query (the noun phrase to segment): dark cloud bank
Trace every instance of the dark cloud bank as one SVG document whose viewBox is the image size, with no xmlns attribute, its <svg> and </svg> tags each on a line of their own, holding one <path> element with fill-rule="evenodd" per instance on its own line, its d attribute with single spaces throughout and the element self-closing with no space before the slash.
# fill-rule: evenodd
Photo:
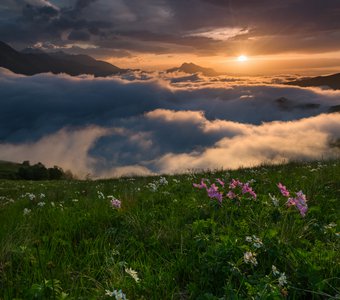
<svg viewBox="0 0 340 300">
<path fill-rule="evenodd" d="M 83 176 L 88 173 L 98 177 L 115 176 L 134 173 L 143 174 L 184 171 L 195 168 L 236 168 L 240 166 L 250 166 L 266 162 L 278 163 L 286 159 L 309 159 L 333 157 L 339 155 L 339 148 L 330 147 L 331 143 L 340 139 L 340 113 L 327 114 L 329 107 L 340 104 L 340 91 L 290 87 L 265 83 L 258 78 L 254 85 L 244 79 L 230 79 L 222 77 L 208 78 L 197 76 L 190 78 L 182 74 L 146 74 L 132 73 L 121 77 L 95 78 L 86 76 L 74 77 L 63 75 L 42 74 L 29 77 L 14 74 L 1 68 L 0 78 L 0 159 L 17 161 L 30 160 L 34 162 L 40 161 L 48 165 L 56 164 Z"/>
</svg>

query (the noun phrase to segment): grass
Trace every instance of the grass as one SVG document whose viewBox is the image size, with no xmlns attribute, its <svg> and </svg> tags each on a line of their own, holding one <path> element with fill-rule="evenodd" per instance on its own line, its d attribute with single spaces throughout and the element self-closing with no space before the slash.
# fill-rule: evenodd
<svg viewBox="0 0 340 300">
<path fill-rule="evenodd" d="M 165 176 L 166 180 L 156 177 L 123 178 L 111 180 L 85 181 L 0 181 L 0 299 L 125 299 L 118 296 L 119 289 L 130 299 L 340 299 L 340 236 L 339 232 L 340 176 L 340 160 L 325 162 L 293 163 L 277 166 L 265 166 L 256 168 L 171 176 Z M 210 179 L 212 184 L 218 177 L 228 182 L 235 177 L 244 182 L 254 179 L 252 186 L 257 194 L 256 200 L 243 197 L 238 205 L 226 198 L 220 206 L 216 200 L 209 199 L 205 191 L 194 188 L 191 184 L 200 182 L 202 177 Z M 302 190 L 308 199 L 309 209 L 304 219 L 295 207 L 286 208 L 286 201 L 275 184 L 281 181 L 291 191 Z M 119 210 L 110 206 L 109 194 L 121 200 L 122 206 Z M 278 207 L 273 204 L 269 194 L 276 196 L 280 203 Z M 257 263 L 245 260 L 245 256 L 253 255 Z"/>
</svg>

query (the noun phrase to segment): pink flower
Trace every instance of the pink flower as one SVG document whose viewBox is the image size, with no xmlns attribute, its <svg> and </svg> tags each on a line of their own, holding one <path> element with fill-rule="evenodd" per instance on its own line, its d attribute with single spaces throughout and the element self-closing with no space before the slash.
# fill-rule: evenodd
<svg viewBox="0 0 340 300">
<path fill-rule="evenodd" d="M 229 185 L 229 188 L 234 189 L 239 186 L 242 186 L 242 183 L 238 180 L 232 179 Z"/>
<path fill-rule="evenodd" d="M 203 188 L 207 189 L 207 186 L 205 182 L 204 183 L 204 179 L 201 179 L 201 180 L 200 184 L 198 184 L 194 183 L 193 186 L 200 189 L 204 189 Z"/>
<path fill-rule="evenodd" d="M 231 190 L 225 195 L 229 198 L 232 199 L 236 198 L 236 194 L 232 191 Z"/>
<path fill-rule="evenodd" d="M 217 199 L 221 204 L 222 200 L 222 193 L 218 191 L 218 187 L 214 184 L 212 184 L 210 188 L 207 189 L 208 196 L 212 199 Z"/>
<path fill-rule="evenodd" d="M 285 205 L 289 206 L 287 207 L 294 206 L 299 210 L 300 214 L 304 217 L 306 214 L 308 210 L 307 200 L 305 195 L 304 195 L 302 191 L 300 191 L 296 193 L 296 197 L 294 198 L 289 198 Z"/>
<path fill-rule="evenodd" d="M 217 178 L 216 180 L 223 188 L 225 184 L 221 179 Z"/>
<path fill-rule="evenodd" d="M 281 194 L 286 197 L 289 197 L 290 194 L 286 187 L 280 183 L 277 184 L 277 185 L 280 190 Z"/>
<path fill-rule="evenodd" d="M 111 204 L 113 208 L 117 208 L 117 209 L 121 208 L 121 201 L 117 199 L 113 198 L 111 201 Z"/>
</svg>

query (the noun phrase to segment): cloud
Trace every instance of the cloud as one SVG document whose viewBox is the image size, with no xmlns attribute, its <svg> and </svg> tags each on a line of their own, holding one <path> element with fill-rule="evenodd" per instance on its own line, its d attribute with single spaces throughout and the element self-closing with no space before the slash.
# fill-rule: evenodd
<svg viewBox="0 0 340 300">
<path fill-rule="evenodd" d="M 309 159 L 336 155 L 336 148 L 329 146 L 340 138 L 340 114 L 324 114 L 331 106 L 340 104 L 340 91 L 327 90 L 270 84 L 271 78 L 259 78 L 252 84 L 249 79 L 220 77 L 210 78 L 198 75 L 191 81 L 180 74 L 134 72 L 110 78 L 94 78 L 90 76 L 71 77 L 67 75 L 42 74 L 29 77 L 15 74 L 0 68 L 0 159 L 19 161 L 30 159 L 33 163 L 40 161 L 50 166 L 56 164 L 83 176 L 88 173 L 101 177 L 116 176 L 125 174 L 152 174 L 162 172 L 184 171 L 189 168 L 211 168 L 224 167 L 231 168 L 262 163 L 263 161 L 278 162 L 284 159 Z"/>
<path fill-rule="evenodd" d="M 71 32 L 82 32 L 82 41 L 88 33 L 86 38 L 102 49 L 106 48 L 144 53 L 187 53 L 199 55 L 210 55 L 223 54 L 234 55 L 242 49 L 246 49 L 254 55 L 271 54 L 276 53 L 338 51 L 340 44 L 339 40 L 340 16 L 338 0 L 301 0 L 273 1 L 263 0 L 257 1 L 181 0 L 148 1 L 130 0 L 85 0 L 71 1 L 58 1 L 58 8 L 53 1 L 39 0 L 15 1 L 3 0 L 0 9 L 0 35 L 6 42 L 10 42 L 19 47 L 26 47 L 35 43 L 49 41 L 63 47 L 68 40 L 64 38 Z"/>
</svg>

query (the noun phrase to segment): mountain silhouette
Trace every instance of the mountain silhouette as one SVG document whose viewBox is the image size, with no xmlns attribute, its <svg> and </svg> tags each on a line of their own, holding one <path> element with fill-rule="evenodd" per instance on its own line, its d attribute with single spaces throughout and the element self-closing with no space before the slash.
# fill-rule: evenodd
<svg viewBox="0 0 340 300">
<path fill-rule="evenodd" d="M 63 52 L 49 53 L 45 53 L 41 51 L 30 48 L 23 49 L 23 52 L 19 52 L 14 49 L 5 43 L 0 41 L 0 66 L 10 70 L 15 73 L 27 75 L 34 75 L 34 74 L 50 72 L 55 74 L 64 73 L 74 76 L 85 74 L 89 74 L 98 77 L 103 77 L 126 72 L 127 70 L 118 67 L 106 62 L 98 60 L 86 55 L 71 55 Z"/>
<path fill-rule="evenodd" d="M 295 85 L 303 87 L 311 87 L 326 86 L 333 89 L 340 89 L 340 73 L 336 73 L 338 74 L 334 74 L 326 76 L 322 76 L 307 78 L 297 80 L 289 82 L 285 84 L 291 85 Z"/>
<path fill-rule="evenodd" d="M 177 67 L 169 69 L 166 71 L 167 73 L 178 72 L 183 72 L 189 74 L 201 73 L 205 76 L 217 76 L 220 74 L 211 68 L 208 68 L 202 67 L 193 63 L 184 63 L 179 67 Z"/>
</svg>

